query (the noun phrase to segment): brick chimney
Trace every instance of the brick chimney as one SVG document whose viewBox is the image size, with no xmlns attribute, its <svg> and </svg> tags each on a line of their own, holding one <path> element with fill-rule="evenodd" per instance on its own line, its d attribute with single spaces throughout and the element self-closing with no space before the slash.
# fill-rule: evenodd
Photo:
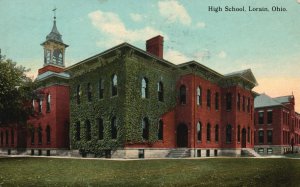
<svg viewBox="0 0 300 187">
<path fill-rule="evenodd" d="M 163 58 L 163 37 L 159 35 L 157 36 L 152 38 L 146 41 L 146 51 L 160 58 Z"/>
</svg>

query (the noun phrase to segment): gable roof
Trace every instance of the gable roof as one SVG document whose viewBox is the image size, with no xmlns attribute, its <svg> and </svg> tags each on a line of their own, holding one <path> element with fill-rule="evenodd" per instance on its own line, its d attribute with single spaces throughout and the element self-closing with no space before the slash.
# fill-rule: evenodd
<svg viewBox="0 0 300 187">
<path fill-rule="evenodd" d="M 283 106 L 282 104 L 269 96 L 264 93 L 262 94 L 261 94 L 254 99 L 254 108 L 270 107 L 275 106 Z"/>
<path fill-rule="evenodd" d="M 245 69 L 247 70 L 234 71 L 236 72 L 229 73 L 224 75 L 224 76 L 229 78 L 232 77 L 239 77 L 255 85 L 256 86 L 258 85 L 257 81 L 252 72 L 251 69 Z"/>
</svg>

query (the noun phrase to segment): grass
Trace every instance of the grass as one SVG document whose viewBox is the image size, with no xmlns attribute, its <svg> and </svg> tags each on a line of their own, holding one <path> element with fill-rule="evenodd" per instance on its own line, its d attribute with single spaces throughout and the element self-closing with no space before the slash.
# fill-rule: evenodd
<svg viewBox="0 0 300 187">
<path fill-rule="evenodd" d="M 152 160 L 124 161 L 102 160 L 72 159 L 44 158 L 0 158 L 0 186 L 181 186 L 279 186 L 300 186 L 300 159 L 282 159 L 277 158 L 267 159 L 235 158 L 199 159 Z"/>
</svg>

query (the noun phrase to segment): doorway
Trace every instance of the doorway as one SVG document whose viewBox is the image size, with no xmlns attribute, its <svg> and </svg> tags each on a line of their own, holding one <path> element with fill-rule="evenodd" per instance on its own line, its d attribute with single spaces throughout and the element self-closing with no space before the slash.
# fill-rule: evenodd
<svg viewBox="0 0 300 187">
<path fill-rule="evenodd" d="M 242 130 L 242 146 L 241 144 L 242 148 L 246 148 L 246 130 L 244 127 Z"/>
<path fill-rule="evenodd" d="M 177 147 L 187 147 L 188 145 L 188 129 L 186 125 L 184 124 L 180 124 L 179 126 L 178 124 L 177 131 Z"/>
</svg>

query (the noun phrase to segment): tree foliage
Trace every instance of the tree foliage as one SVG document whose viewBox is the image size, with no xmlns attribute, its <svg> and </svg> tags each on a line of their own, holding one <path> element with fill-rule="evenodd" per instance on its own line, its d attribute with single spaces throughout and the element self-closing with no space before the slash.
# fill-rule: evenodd
<svg viewBox="0 0 300 187">
<path fill-rule="evenodd" d="M 25 75 L 29 70 L 22 66 L 18 66 L 16 63 L 9 59 L 2 58 L 0 61 L 0 126 L 4 126 L 12 124 L 23 124 L 27 119 L 31 112 L 31 100 L 33 96 L 34 83 L 30 78 Z"/>
</svg>

